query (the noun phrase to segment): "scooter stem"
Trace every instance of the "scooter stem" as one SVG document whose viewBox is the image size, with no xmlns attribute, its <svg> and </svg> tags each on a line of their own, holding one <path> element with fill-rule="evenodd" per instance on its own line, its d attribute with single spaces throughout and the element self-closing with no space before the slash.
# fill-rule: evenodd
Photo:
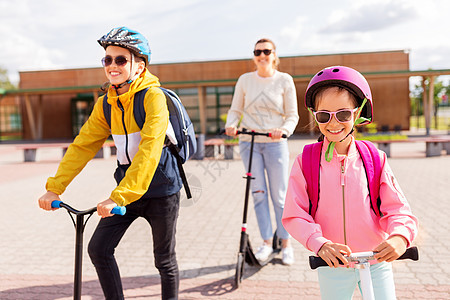
<svg viewBox="0 0 450 300">
<path fill-rule="evenodd" d="M 246 226 L 247 222 L 248 205 L 250 193 L 251 184 L 251 180 L 254 179 L 251 175 L 251 170 L 253 153 L 254 143 L 255 134 L 251 134 L 251 141 L 250 152 L 248 168 L 247 174 L 245 178 L 246 178 L 246 184 L 245 201 L 244 205 L 243 222 L 243 227 Z"/>
<path fill-rule="evenodd" d="M 362 298 L 365 300 L 375 300 L 370 270 L 370 266 L 369 262 L 359 263 L 358 266 L 361 283 Z"/>
</svg>

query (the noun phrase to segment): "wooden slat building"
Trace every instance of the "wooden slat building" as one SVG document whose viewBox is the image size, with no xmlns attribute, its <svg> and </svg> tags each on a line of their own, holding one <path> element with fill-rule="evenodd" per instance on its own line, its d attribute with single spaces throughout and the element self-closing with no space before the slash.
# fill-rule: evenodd
<svg viewBox="0 0 450 300">
<path fill-rule="evenodd" d="M 295 81 L 300 119 L 296 132 L 305 133 L 313 130 L 314 124 L 310 115 L 304 107 L 304 95 L 308 82 L 315 73 L 325 67 L 333 65 L 342 65 L 355 68 L 365 75 L 371 87 L 374 100 L 374 111 L 375 121 L 379 128 L 400 129 L 405 130 L 409 129 L 410 106 L 409 89 L 409 76 L 434 76 L 450 74 L 450 70 L 413 72 L 409 70 L 409 52 L 401 50 L 393 51 L 280 57 L 279 71 L 290 73 Z M 81 69 L 34 71 L 20 72 L 20 90 L 4 92 L 0 105 L 8 99 L 21 103 L 21 110 L 24 139 L 44 140 L 49 139 L 72 139 L 88 116 L 94 102 L 101 94 L 100 87 L 106 80 L 103 68 L 85 68 Z M 224 125 L 223 116 L 228 111 L 237 78 L 242 74 L 255 69 L 252 59 L 175 63 L 161 64 L 150 64 L 149 70 L 160 79 L 163 86 L 178 92 L 196 127 L 196 131 L 207 134 L 212 133 Z"/>
</svg>

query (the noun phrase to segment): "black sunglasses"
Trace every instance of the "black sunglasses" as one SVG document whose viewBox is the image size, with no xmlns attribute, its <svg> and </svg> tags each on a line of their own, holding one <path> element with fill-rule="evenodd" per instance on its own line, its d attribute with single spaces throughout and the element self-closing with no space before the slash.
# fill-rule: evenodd
<svg viewBox="0 0 450 300">
<path fill-rule="evenodd" d="M 271 54 L 273 50 L 269 49 L 266 49 L 262 50 L 254 50 L 253 52 L 254 56 L 259 56 L 262 54 L 260 53 L 264 53 L 267 56 Z"/>
<path fill-rule="evenodd" d="M 124 66 L 128 61 L 128 59 L 124 56 L 121 55 L 117 56 L 114 59 L 113 57 L 108 55 L 103 58 L 102 59 L 102 65 L 105 67 L 110 66 L 113 62 L 114 61 L 117 66 Z"/>
</svg>

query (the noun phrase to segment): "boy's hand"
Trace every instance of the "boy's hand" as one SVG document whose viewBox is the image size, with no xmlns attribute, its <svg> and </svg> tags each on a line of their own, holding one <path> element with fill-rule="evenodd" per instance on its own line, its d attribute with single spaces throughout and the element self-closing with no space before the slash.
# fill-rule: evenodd
<svg viewBox="0 0 450 300">
<path fill-rule="evenodd" d="M 53 192 L 49 191 L 48 191 L 38 199 L 38 201 L 39 207 L 43 209 L 48 211 L 52 210 L 56 210 L 58 208 L 52 208 L 51 203 L 55 200 L 61 201 L 59 195 Z"/>
<path fill-rule="evenodd" d="M 317 254 L 329 265 L 327 266 L 333 267 L 335 268 L 339 266 L 339 262 L 338 259 L 344 263 L 345 264 L 343 265 L 348 267 L 349 263 L 347 259 L 343 256 L 347 254 L 347 256 L 351 254 L 351 249 L 346 245 L 328 242 L 323 245 L 320 249 Z"/>
<path fill-rule="evenodd" d="M 97 212 L 100 217 L 104 218 L 113 216 L 113 214 L 111 214 L 111 210 L 118 205 L 113 201 L 114 200 L 108 199 L 106 200 L 101 202 L 97 204 Z"/>
<path fill-rule="evenodd" d="M 403 254 L 406 250 L 407 244 L 407 240 L 402 236 L 396 235 L 391 237 L 384 241 L 375 248 L 372 252 L 378 252 L 373 256 L 380 262 L 384 261 L 391 262 L 395 260 Z"/>
</svg>

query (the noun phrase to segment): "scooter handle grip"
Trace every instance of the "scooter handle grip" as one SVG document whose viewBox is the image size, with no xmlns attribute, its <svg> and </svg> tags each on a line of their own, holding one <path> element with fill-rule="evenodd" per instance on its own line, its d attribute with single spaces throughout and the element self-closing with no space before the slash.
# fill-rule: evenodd
<svg viewBox="0 0 450 300">
<path fill-rule="evenodd" d="M 61 206 L 60 206 L 62 202 L 63 201 L 55 200 L 53 202 L 52 200 L 51 207 L 54 208 L 61 208 Z"/>
<path fill-rule="evenodd" d="M 287 138 L 287 135 L 286 134 L 282 134 L 281 138 L 282 137 L 283 138 Z M 268 133 L 268 137 L 271 137 L 273 135 L 270 133 Z"/>
<path fill-rule="evenodd" d="M 111 210 L 112 215 L 113 214 L 120 215 L 125 215 L 126 211 L 126 207 L 124 206 L 117 206 L 115 207 Z"/>
<path fill-rule="evenodd" d="M 309 264 L 311 269 L 314 270 L 318 268 L 319 267 L 324 267 L 329 265 L 320 257 L 316 256 L 309 256 Z M 343 264 L 338 258 L 339 263 L 343 265 Z"/>
</svg>

